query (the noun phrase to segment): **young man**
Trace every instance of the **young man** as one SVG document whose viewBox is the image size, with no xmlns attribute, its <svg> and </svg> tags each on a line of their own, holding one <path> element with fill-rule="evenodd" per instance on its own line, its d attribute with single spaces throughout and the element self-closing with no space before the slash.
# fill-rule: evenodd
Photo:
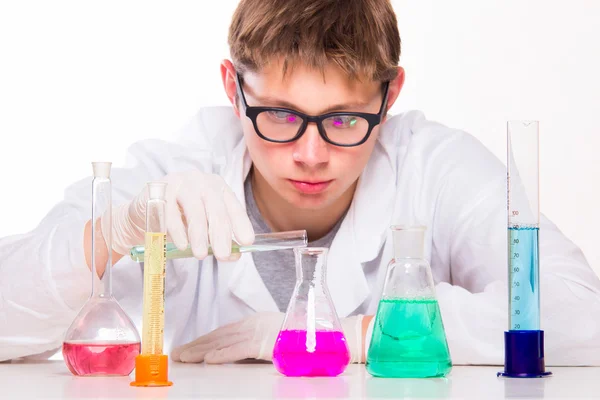
<svg viewBox="0 0 600 400">
<path fill-rule="evenodd" d="M 143 266 L 124 257 L 131 246 L 143 243 L 146 181 L 164 179 L 168 184 L 168 234 L 178 247 L 191 246 L 196 257 L 167 263 L 165 347 L 176 361 L 220 363 L 252 358 L 268 360 L 296 279 L 291 251 L 231 256 L 230 245 L 232 234 L 241 244 L 250 244 L 257 232 L 307 229 L 311 245 L 329 247 L 328 284 L 355 362 L 364 362 L 369 330 L 381 293 L 386 267 L 393 254 L 388 228 L 394 224 L 426 225 L 426 256 L 430 260 L 453 363 L 503 364 L 503 331 L 507 329 L 506 174 L 503 164 L 470 135 L 426 120 L 419 111 L 388 117 L 387 112 L 399 96 L 406 76 L 399 63 L 400 39 L 395 16 L 388 0 L 351 1 L 313 0 L 242 0 L 233 18 L 229 38 L 232 60 L 221 63 L 222 84 L 233 107 L 202 109 L 176 142 L 144 141 L 131 148 L 136 165 L 113 171 L 113 226 L 114 294 L 133 319 L 140 325 Z M 69 187 L 64 198 L 31 233 L 0 240 L 0 360 L 49 353 L 59 348 L 67 327 L 89 294 L 90 179 Z M 578 248 L 544 217 L 541 226 L 541 278 L 543 328 L 546 332 L 546 357 L 549 364 L 594 364 L 600 359 L 600 283 Z M 209 242 L 216 256 L 206 256 Z"/>
</svg>

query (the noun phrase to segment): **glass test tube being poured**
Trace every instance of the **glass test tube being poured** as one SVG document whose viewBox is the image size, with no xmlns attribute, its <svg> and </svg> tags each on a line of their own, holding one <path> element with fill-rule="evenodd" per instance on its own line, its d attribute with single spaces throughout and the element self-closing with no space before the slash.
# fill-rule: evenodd
<svg viewBox="0 0 600 400">
<path fill-rule="evenodd" d="M 146 223 L 145 244 L 146 250 L 144 260 L 143 313 L 142 328 L 142 353 L 135 358 L 135 381 L 131 382 L 131 386 L 171 386 L 172 382 L 168 381 L 168 356 L 163 353 L 164 313 L 164 294 L 166 259 L 166 200 L 165 200 L 167 184 L 163 182 L 149 182 L 147 187 L 149 194 L 146 210 Z"/>
<path fill-rule="evenodd" d="M 252 245 L 246 246 L 239 245 L 234 241 L 232 241 L 232 253 L 259 252 L 265 251 L 280 250 L 306 247 L 308 242 L 306 230 L 297 230 L 263 234 L 256 234 L 255 239 Z M 190 258 L 195 256 L 189 246 L 185 250 L 180 250 L 172 243 L 167 243 L 166 248 L 166 259 Z M 130 251 L 130 257 L 137 262 L 142 262 L 144 259 L 145 246 L 135 246 Z M 213 255 L 212 250 L 209 244 L 208 255 Z"/>
<path fill-rule="evenodd" d="M 544 353 L 544 335 L 540 328 L 539 256 L 538 238 L 539 234 L 539 123 L 535 121 L 508 121 L 507 126 L 507 153 L 508 241 L 509 329 L 505 334 L 505 371 L 498 374 L 507 377 L 541 377 L 551 373 L 545 372 Z"/>
</svg>

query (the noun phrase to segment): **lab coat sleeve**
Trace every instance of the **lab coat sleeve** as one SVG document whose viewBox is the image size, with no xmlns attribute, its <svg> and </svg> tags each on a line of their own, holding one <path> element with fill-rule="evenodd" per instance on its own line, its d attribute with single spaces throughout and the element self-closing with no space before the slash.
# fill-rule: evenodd
<svg viewBox="0 0 600 400">
<path fill-rule="evenodd" d="M 504 361 L 504 333 L 508 328 L 507 210 L 506 203 L 506 169 L 502 163 L 471 135 L 459 134 L 429 162 L 448 163 L 449 169 L 438 181 L 440 190 L 436 200 L 436 215 L 434 221 L 433 244 L 434 259 L 439 260 L 450 267 L 450 282 L 438 283 L 437 292 L 452 357 L 454 364 L 489 364 L 502 365 Z M 545 331 L 545 349 L 546 365 L 600 365 L 600 280 L 588 264 L 581 250 L 542 214 L 540 224 L 540 265 L 541 329 Z"/>
<path fill-rule="evenodd" d="M 83 238 L 84 226 L 91 216 L 91 176 L 67 188 L 63 200 L 53 207 L 32 232 L 0 238 L 0 361 L 29 356 L 47 357 L 61 346 L 63 337 L 73 319 L 91 292 L 91 273 L 85 262 L 83 248 Z M 180 152 L 178 146 L 155 140 L 148 140 L 133 145 L 128 153 L 130 166 L 125 168 L 113 168 L 111 173 L 113 206 L 129 201 L 142 190 L 147 181 L 163 177 L 171 168 L 172 161 Z"/>
</svg>

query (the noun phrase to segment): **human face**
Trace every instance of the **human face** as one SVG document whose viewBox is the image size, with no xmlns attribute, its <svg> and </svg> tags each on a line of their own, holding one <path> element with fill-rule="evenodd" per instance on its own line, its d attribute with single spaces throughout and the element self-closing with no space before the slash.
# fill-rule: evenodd
<svg viewBox="0 0 600 400">
<path fill-rule="evenodd" d="M 342 199 L 351 199 L 357 180 L 369 159 L 373 150 L 379 130 L 379 125 L 375 126 L 365 143 L 352 147 L 343 147 L 327 143 L 320 134 L 316 124 L 309 122 L 303 135 L 295 141 L 284 143 L 275 143 L 265 140 L 258 135 L 252 122 L 241 109 L 239 113 L 248 150 L 252 159 L 257 177 L 267 183 L 271 193 L 276 195 L 294 207 L 302 209 L 325 209 L 332 206 Z M 380 82 L 361 82 L 348 79 L 347 75 L 334 66 L 328 66 L 323 72 L 303 66 L 296 66 L 284 76 L 280 65 L 274 63 L 257 73 L 249 72 L 243 73 L 243 89 L 248 106 L 283 107 L 311 115 L 316 115 L 338 111 L 358 112 L 377 114 L 382 106 L 384 92 Z"/>
</svg>

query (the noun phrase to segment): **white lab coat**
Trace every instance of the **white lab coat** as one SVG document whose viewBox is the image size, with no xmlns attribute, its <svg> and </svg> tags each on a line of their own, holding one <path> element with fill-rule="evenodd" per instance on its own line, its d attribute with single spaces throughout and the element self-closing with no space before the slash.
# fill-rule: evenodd
<svg viewBox="0 0 600 400">
<path fill-rule="evenodd" d="M 430 262 L 454 364 L 503 364 L 503 334 L 508 324 L 507 287 L 506 172 L 502 163 L 471 135 L 426 120 L 421 112 L 408 112 L 391 118 L 384 124 L 370 160 L 362 174 L 350 208 L 332 244 L 328 259 L 328 284 L 338 315 L 375 314 L 392 248 L 389 226 L 393 224 L 426 224 L 425 255 Z M 32 232 L 0 239 L 0 360 L 36 355 L 45 357 L 61 345 L 65 331 L 90 293 L 91 274 L 85 264 L 82 246 L 83 225 L 91 216 L 91 177 L 66 189 L 64 201 L 56 205 Z M 542 217 L 540 237 L 541 268 L 542 326 L 545 332 L 547 365 L 600 365 L 600 281 L 588 265 L 581 251 L 548 220 Z M 260 311 L 278 311 L 275 303 L 257 272 L 250 254 L 244 254 L 238 262 L 218 262 L 211 256 L 202 261 L 191 258 L 167 262 L 165 325 L 165 352 L 221 326 Z M 244 204 L 243 182 L 251 165 L 239 122 L 229 107 L 203 108 L 173 143 L 153 140 L 139 142 L 130 148 L 131 161 L 125 169 L 112 169 L 113 204 L 125 203 L 139 193 L 147 182 L 173 172 L 196 168 L 221 175 Z M 125 257 L 113 267 L 113 294 L 141 329 L 143 266 Z"/>
</svg>

